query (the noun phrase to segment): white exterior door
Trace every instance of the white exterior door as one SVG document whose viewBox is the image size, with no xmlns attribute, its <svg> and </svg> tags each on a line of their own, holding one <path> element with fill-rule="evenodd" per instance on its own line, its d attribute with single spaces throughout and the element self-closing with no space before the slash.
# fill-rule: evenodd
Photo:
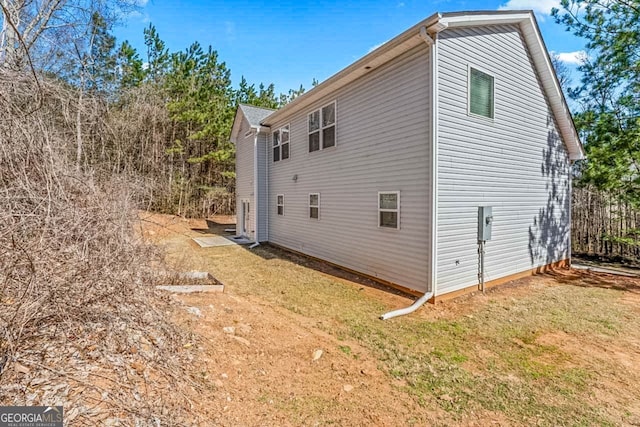
<svg viewBox="0 0 640 427">
<path fill-rule="evenodd" d="M 241 231 L 240 235 L 248 238 L 250 231 L 250 216 L 251 214 L 250 203 L 248 199 L 244 199 L 246 200 L 242 200 L 242 213 L 241 226 L 240 224 Z"/>
</svg>

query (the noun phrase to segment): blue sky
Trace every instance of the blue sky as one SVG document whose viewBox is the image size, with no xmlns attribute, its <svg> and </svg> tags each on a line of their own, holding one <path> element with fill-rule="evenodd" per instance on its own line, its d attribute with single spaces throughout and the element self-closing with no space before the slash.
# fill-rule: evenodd
<svg viewBox="0 0 640 427">
<path fill-rule="evenodd" d="M 346 0 L 338 1 L 322 0 L 270 1 L 240 0 L 234 1 L 174 0 L 137 0 L 143 6 L 114 31 L 118 41 L 128 40 L 145 60 L 146 55 L 142 30 L 152 22 L 171 51 L 183 50 L 196 40 L 206 47 L 211 45 L 231 70 L 234 86 L 244 76 L 251 83 L 275 83 L 277 93 L 302 85 L 309 90 L 313 78 L 322 81 L 344 68 L 382 43 L 394 37 L 433 13 L 465 10 L 534 9 L 548 49 L 559 54 L 572 70 L 584 45 L 583 40 L 574 37 L 553 21 L 550 15 L 551 8 L 559 4 L 559 0 L 491 0 L 475 1 L 453 0 L 376 0 L 362 1 Z"/>
</svg>

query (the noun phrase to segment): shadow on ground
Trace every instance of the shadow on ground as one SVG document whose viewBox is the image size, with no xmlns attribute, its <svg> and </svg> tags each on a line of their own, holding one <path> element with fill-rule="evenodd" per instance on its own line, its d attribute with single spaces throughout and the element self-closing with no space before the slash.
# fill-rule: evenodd
<svg viewBox="0 0 640 427">
<path fill-rule="evenodd" d="M 572 270 L 559 270 L 547 273 L 560 283 L 585 288 L 597 288 L 614 290 L 624 292 L 628 292 L 640 294 L 640 279 L 633 278 L 611 274 L 582 270 L 570 269 Z"/>
</svg>

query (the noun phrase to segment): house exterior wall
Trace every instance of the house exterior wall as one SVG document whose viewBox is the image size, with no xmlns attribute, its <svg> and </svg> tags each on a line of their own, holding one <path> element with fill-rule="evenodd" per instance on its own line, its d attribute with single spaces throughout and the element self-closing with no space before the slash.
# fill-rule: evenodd
<svg viewBox="0 0 640 427">
<path fill-rule="evenodd" d="M 485 282 L 568 258 L 570 253 L 570 161 L 525 45 L 517 26 L 496 26 L 446 30 L 439 35 L 439 102 L 437 250 L 437 294 L 442 294 L 478 284 L 477 206 L 493 206 L 493 239 L 486 243 Z M 495 111 L 494 120 L 469 115 L 467 105 L 468 75 L 469 65 L 494 76 Z"/>
<path fill-rule="evenodd" d="M 305 109 L 295 112 L 270 126 L 272 130 L 290 124 L 290 159 L 273 162 L 272 144 L 268 143 L 269 235 L 270 242 L 403 286 L 426 292 L 430 275 L 430 232 L 429 213 L 431 208 L 430 171 L 430 70 L 428 45 L 421 44 Z M 335 100 L 337 105 L 336 146 L 329 149 L 308 153 L 307 114 Z M 378 191 L 400 191 L 400 229 L 378 228 Z M 320 219 L 309 218 L 309 193 L 320 193 Z M 276 196 L 284 195 L 284 216 L 277 215 Z"/>
<path fill-rule="evenodd" d="M 243 118 L 236 144 L 236 201 L 237 233 L 240 234 L 242 227 L 243 214 L 241 201 L 247 199 L 250 201 L 250 218 L 249 237 L 254 238 L 253 232 L 255 229 L 256 208 L 254 198 L 254 135 L 253 133 L 248 136 L 244 136 L 250 129 L 249 123 Z"/>
</svg>

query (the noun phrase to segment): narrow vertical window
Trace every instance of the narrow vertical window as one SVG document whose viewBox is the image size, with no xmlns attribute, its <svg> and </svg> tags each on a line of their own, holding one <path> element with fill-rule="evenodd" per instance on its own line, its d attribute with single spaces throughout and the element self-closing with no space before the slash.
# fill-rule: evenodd
<svg viewBox="0 0 640 427">
<path fill-rule="evenodd" d="M 281 135 L 281 159 L 284 160 L 289 158 L 289 139 L 290 141 L 289 134 L 289 125 L 287 125 L 280 129 Z"/>
<path fill-rule="evenodd" d="M 281 131 L 277 130 L 272 133 L 273 148 L 273 161 L 276 162 L 280 160 L 280 132 Z"/>
<path fill-rule="evenodd" d="M 320 148 L 320 111 L 318 110 L 309 114 L 308 119 L 308 129 L 309 135 L 308 139 L 309 147 L 309 152 L 318 151 Z"/>
<path fill-rule="evenodd" d="M 319 219 L 320 200 L 320 196 L 319 193 L 311 193 L 313 194 L 309 194 L 309 217 L 315 219 Z"/>
<path fill-rule="evenodd" d="M 400 191 L 394 191 L 392 192 L 378 192 L 378 226 L 380 227 L 400 229 L 399 219 L 400 209 Z"/>
<path fill-rule="evenodd" d="M 488 118 L 494 118 L 494 77 L 486 73 L 480 71 L 471 67 L 469 69 L 469 113 Z"/>
<path fill-rule="evenodd" d="M 324 149 L 335 146 L 335 117 L 335 103 L 332 103 L 322 108 L 322 148 Z"/>
<path fill-rule="evenodd" d="M 277 215 L 282 216 L 284 216 L 284 196 L 283 194 L 279 194 L 278 196 L 277 194 Z"/>
</svg>

